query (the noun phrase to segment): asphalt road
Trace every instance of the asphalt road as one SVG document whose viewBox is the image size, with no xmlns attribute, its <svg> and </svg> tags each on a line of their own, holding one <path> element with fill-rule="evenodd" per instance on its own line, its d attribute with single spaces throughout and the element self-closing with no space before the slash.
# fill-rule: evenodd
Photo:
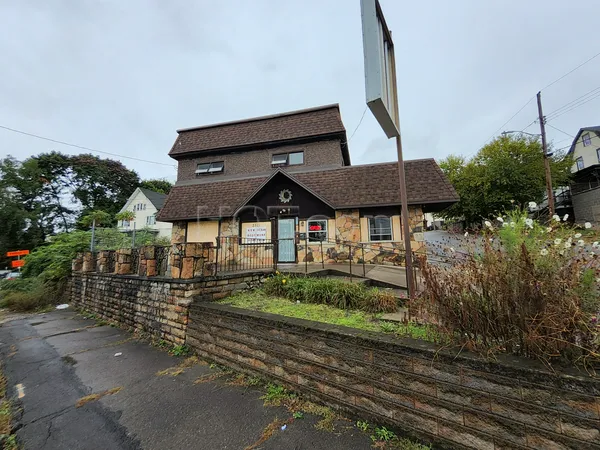
<svg viewBox="0 0 600 450">
<path fill-rule="evenodd" d="M 0 328 L 0 349 L 4 373 L 8 379 L 7 393 L 22 410 L 18 423 L 17 436 L 25 449 L 112 449 L 244 449 L 258 441 L 266 427 L 276 419 L 289 420 L 292 414 L 284 408 L 265 407 L 259 397 L 264 393 L 257 389 L 227 384 L 223 378 L 194 385 L 198 377 L 216 372 L 207 365 L 195 364 L 176 376 L 158 375 L 160 371 L 177 366 L 183 359 L 170 356 L 165 352 L 133 339 L 131 334 L 108 326 L 96 326 L 92 320 L 86 320 L 67 310 L 32 316 L 4 323 Z M 357 430 L 351 422 L 337 422 L 335 433 L 317 430 L 314 425 L 319 418 L 307 415 L 302 419 L 293 420 L 284 431 L 278 428 L 274 435 L 255 449 L 299 450 L 368 449 L 371 444 L 369 437 Z M 86 396 L 121 389 L 78 407 L 76 403 Z"/>
</svg>

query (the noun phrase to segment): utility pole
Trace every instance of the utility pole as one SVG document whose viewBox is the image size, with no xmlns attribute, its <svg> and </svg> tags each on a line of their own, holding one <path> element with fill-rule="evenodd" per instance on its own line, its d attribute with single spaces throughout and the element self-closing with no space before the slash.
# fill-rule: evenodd
<svg viewBox="0 0 600 450">
<path fill-rule="evenodd" d="M 545 126 L 545 118 L 543 114 L 542 108 L 541 97 L 541 91 L 537 93 L 537 101 L 541 134 L 542 140 L 543 151 L 544 161 L 546 180 L 546 184 L 548 200 L 549 219 L 553 216 L 555 211 L 554 198 L 554 194 L 552 184 L 550 165 L 547 149 L 547 144 Z"/>
</svg>

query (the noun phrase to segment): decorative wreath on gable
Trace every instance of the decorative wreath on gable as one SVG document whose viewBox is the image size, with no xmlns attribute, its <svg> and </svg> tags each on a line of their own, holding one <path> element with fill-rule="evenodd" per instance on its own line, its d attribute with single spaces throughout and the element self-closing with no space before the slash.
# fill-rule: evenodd
<svg viewBox="0 0 600 450">
<path fill-rule="evenodd" d="M 292 197 L 292 192 L 288 189 L 284 189 L 280 191 L 279 196 L 279 200 L 283 203 L 288 203 L 291 201 Z"/>
</svg>

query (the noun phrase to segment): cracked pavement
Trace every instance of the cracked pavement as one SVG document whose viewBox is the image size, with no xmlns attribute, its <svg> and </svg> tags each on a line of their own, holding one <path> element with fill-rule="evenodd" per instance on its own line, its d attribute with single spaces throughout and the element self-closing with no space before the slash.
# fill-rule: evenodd
<svg viewBox="0 0 600 450">
<path fill-rule="evenodd" d="M 214 373 L 207 365 L 197 364 L 187 368 L 178 376 L 157 376 L 157 372 L 176 366 L 184 361 L 132 338 L 132 334 L 109 326 L 95 326 L 94 322 L 67 310 L 22 317 L 4 323 L 0 328 L 0 350 L 4 373 L 8 380 L 7 391 L 20 413 L 16 415 L 18 439 L 25 449 L 244 449 L 259 440 L 265 428 L 276 419 L 289 420 L 292 414 L 284 408 L 264 407 L 259 389 L 228 385 L 223 378 L 194 385 L 197 377 Z M 315 429 L 314 424 L 320 419 L 307 414 L 304 419 L 291 421 L 284 432 L 280 430 L 255 449 L 302 450 L 369 449 L 371 444 L 370 438 L 360 432 L 349 422 L 340 422 L 334 433 Z M 103 393 L 119 386 L 122 390 L 76 407 L 77 401 L 86 395 Z M 17 398 L 16 384 L 22 384 L 25 396 Z"/>
</svg>

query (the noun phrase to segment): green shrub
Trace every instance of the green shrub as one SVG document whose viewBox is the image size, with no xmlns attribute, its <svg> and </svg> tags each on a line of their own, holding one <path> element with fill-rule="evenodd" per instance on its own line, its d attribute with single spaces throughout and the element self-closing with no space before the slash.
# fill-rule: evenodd
<svg viewBox="0 0 600 450">
<path fill-rule="evenodd" d="M 390 292 L 367 287 L 362 284 L 354 284 L 335 279 L 323 278 L 297 277 L 291 276 L 277 272 L 274 276 L 265 281 L 264 290 L 268 295 L 287 298 L 293 301 L 298 301 L 308 303 L 323 304 L 344 310 L 361 310 L 374 313 L 396 311 L 397 306 L 395 297 Z"/>
</svg>

